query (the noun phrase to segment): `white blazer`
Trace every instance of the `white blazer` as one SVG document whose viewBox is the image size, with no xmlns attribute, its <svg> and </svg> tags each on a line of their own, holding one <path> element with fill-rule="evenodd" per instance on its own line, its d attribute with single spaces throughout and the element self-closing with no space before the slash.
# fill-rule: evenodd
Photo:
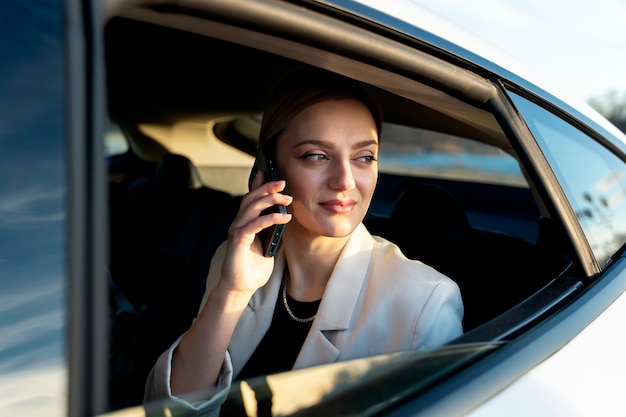
<svg viewBox="0 0 626 417">
<path fill-rule="evenodd" d="M 294 365 L 294 369 L 388 353 L 431 348 L 441 345 L 462 334 L 463 305 L 459 288 L 454 281 L 421 262 L 407 259 L 396 245 L 382 238 L 374 236 L 361 224 L 353 232 L 340 256 L 328 283 L 316 316 Z M 285 255 L 280 249 L 275 258 L 275 266 L 269 281 L 254 294 L 238 323 L 222 367 L 220 388 L 225 392 L 252 354 L 270 326 L 284 271 Z M 169 385 L 172 354 L 180 339 L 159 358 L 148 379 L 146 387 L 146 401 L 172 397 Z M 218 282 L 226 245 L 222 244 L 213 258 L 207 281 L 207 294 Z M 204 408 L 209 404 L 197 404 L 191 408 Z M 218 396 L 223 399 L 226 393 Z"/>
</svg>

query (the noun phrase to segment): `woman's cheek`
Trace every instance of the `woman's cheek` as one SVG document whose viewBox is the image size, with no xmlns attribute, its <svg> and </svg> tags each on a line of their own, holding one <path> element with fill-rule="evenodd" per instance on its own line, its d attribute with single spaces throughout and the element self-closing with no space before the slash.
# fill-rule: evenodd
<svg viewBox="0 0 626 417">
<path fill-rule="evenodd" d="M 365 198 L 369 199 L 373 195 L 376 186 L 378 177 L 377 172 L 363 177 L 362 180 L 358 184 L 359 189 Z"/>
<path fill-rule="evenodd" d="M 308 172 L 300 171 L 298 172 L 294 172 L 286 178 L 286 183 L 285 192 L 290 195 L 296 199 L 301 199 L 309 193 L 311 189 L 315 189 L 319 187 L 315 185 L 315 176 Z"/>
</svg>

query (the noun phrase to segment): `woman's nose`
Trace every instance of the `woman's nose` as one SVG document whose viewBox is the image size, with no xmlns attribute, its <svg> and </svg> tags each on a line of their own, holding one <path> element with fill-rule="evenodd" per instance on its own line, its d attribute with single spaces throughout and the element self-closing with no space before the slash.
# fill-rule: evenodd
<svg viewBox="0 0 626 417">
<path fill-rule="evenodd" d="M 332 189 L 336 189 L 344 191 L 352 189 L 356 186 L 355 179 L 353 174 L 352 167 L 349 161 L 336 160 L 333 164 L 333 168 L 329 179 L 329 184 Z"/>
</svg>

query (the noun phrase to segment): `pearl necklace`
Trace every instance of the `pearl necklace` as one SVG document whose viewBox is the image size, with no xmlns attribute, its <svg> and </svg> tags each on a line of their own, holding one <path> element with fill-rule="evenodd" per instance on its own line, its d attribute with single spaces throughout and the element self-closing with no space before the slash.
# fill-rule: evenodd
<svg viewBox="0 0 626 417">
<path fill-rule="evenodd" d="M 286 286 L 286 282 L 283 286 L 282 299 L 286 310 L 289 315 L 294 321 L 302 323 L 306 323 L 311 321 L 315 319 L 316 315 L 316 314 L 310 317 L 303 319 L 298 317 L 294 315 L 288 304 L 287 299 Z"/>
</svg>

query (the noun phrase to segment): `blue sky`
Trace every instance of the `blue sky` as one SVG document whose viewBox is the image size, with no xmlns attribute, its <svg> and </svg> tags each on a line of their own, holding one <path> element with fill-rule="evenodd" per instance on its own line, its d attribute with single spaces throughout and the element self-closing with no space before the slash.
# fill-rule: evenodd
<svg viewBox="0 0 626 417">
<path fill-rule="evenodd" d="M 558 88 L 585 101 L 592 97 L 603 97 L 611 89 L 622 95 L 626 94 L 626 0 L 479 0 L 473 3 L 462 0 L 414 0 L 414 2 L 476 34 L 488 42 L 511 55 Z"/>
</svg>

